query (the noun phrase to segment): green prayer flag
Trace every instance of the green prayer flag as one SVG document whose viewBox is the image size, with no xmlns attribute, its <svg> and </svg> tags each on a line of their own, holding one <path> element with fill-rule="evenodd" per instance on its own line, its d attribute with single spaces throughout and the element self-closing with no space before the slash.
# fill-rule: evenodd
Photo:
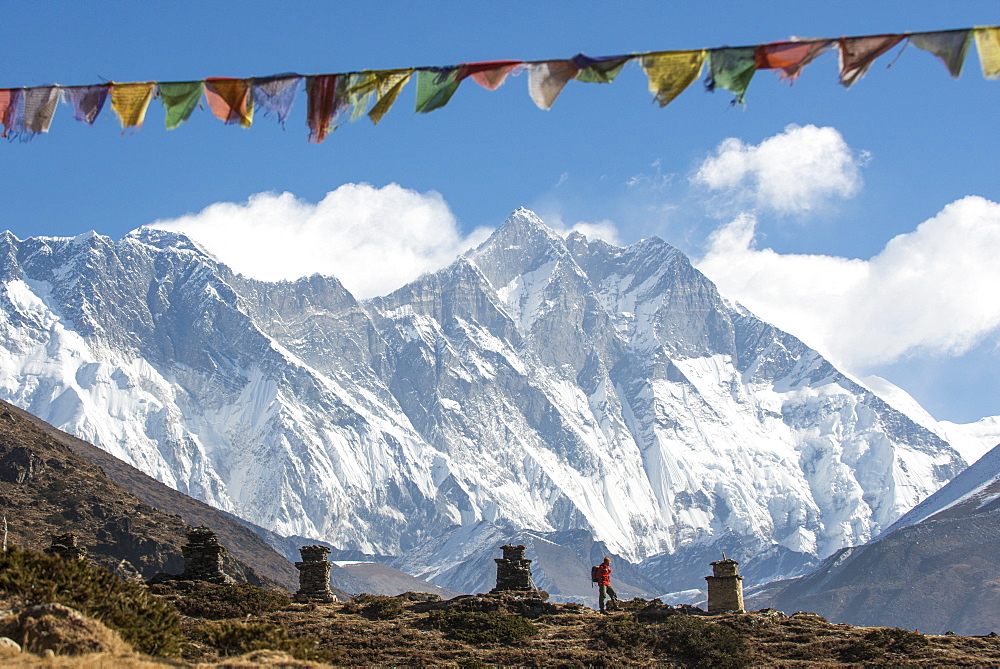
<svg viewBox="0 0 1000 669">
<path fill-rule="evenodd" d="M 166 110 L 165 126 L 169 130 L 174 129 L 187 120 L 200 101 L 204 88 L 204 81 L 189 81 L 185 82 L 161 82 L 157 84 L 158 93 Z"/>
<path fill-rule="evenodd" d="M 618 75 L 624 67 L 633 57 L 631 56 L 623 56 L 604 60 L 598 60 L 582 68 L 575 77 L 577 81 L 591 83 L 611 83 Z"/>
<path fill-rule="evenodd" d="M 757 47 L 746 47 L 714 49 L 709 51 L 709 76 L 706 82 L 707 89 L 711 91 L 718 87 L 731 91 L 736 95 L 734 102 L 742 104 L 744 95 L 756 70 L 755 54 Z"/>
<path fill-rule="evenodd" d="M 453 68 L 432 68 L 418 70 L 416 98 L 416 105 L 415 112 L 420 113 L 427 113 L 442 107 L 446 105 L 461 83 L 458 75 L 461 70 L 460 66 Z"/>
</svg>

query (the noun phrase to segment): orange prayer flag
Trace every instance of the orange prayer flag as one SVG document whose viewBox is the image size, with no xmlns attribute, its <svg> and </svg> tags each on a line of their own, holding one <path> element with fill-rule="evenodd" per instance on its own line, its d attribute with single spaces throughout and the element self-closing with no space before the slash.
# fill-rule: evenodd
<svg viewBox="0 0 1000 669">
<path fill-rule="evenodd" d="M 205 79 L 205 96 L 210 108 L 215 116 L 227 124 L 238 123 L 245 128 L 252 126 L 253 114 L 252 81 L 248 80 L 231 78 L 213 78 Z"/>
</svg>

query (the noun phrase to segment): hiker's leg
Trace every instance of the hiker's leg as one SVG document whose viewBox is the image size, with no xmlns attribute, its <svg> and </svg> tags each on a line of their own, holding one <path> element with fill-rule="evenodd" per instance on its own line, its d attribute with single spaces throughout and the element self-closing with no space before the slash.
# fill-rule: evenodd
<svg viewBox="0 0 1000 669">
<path fill-rule="evenodd" d="M 608 586 L 604 584 L 599 584 L 599 610 L 603 612 L 605 609 L 605 602 L 607 594 L 607 590 Z"/>
<path fill-rule="evenodd" d="M 607 587 L 608 594 L 613 602 L 618 602 L 617 594 L 614 588 L 610 584 Z"/>
</svg>

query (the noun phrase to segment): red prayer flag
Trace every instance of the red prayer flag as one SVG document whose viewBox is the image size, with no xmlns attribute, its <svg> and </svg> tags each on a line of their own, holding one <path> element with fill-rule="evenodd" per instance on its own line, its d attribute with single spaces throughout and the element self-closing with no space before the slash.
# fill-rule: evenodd
<svg viewBox="0 0 1000 669">
<path fill-rule="evenodd" d="M 879 35 L 875 36 L 855 37 L 852 38 L 843 37 L 838 40 L 838 45 L 840 52 L 840 68 L 841 72 L 840 83 L 846 87 L 850 87 L 853 83 L 862 78 L 876 58 L 880 56 L 904 39 L 906 35 Z"/>
<path fill-rule="evenodd" d="M 458 80 L 470 77 L 480 85 L 489 90 L 496 90 L 504 81 L 510 72 L 522 65 L 523 61 L 513 60 L 481 62 L 461 64 Z"/>
<path fill-rule="evenodd" d="M 0 123 L 4 124 L 5 130 L 2 136 L 6 136 L 6 130 L 10 125 L 9 113 L 11 102 L 13 98 L 13 89 L 0 89 Z"/>
<path fill-rule="evenodd" d="M 808 41 L 775 43 L 759 45 L 755 53 L 755 59 L 756 69 L 776 69 L 781 70 L 780 76 L 782 80 L 788 80 L 792 83 L 798 77 L 804 67 L 817 57 L 831 48 L 833 44 L 833 40 L 814 40 Z"/>
<path fill-rule="evenodd" d="M 310 130 L 309 141 L 317 144 L 324 141 L 329 132 L 333 117 L 337 110 L 337 102 L 336 98 L 338 74 L 309 76 L 306 79 L 307 101 L 307 123 Z"/>
</svg>

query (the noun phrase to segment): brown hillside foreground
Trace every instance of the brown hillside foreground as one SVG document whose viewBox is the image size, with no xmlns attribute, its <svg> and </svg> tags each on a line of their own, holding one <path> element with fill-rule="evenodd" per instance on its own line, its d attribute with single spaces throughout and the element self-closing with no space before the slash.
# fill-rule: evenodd
<svg viewBox="0 0 1000 669">
<path fill-rule="evenodd" d="M 72 638 L 76 648 L 87 648 L 89 634 L 104 653 L 48 657 L 0 649 L 0 665 L 37 667 L 252 667 L 256 666 L 313 667 L 331 664 L 342 666 L 450 666 L 480 664 L 515 666 L 641 666 L 654 665 L 730 667 L 751 666 L 842 666 L 872 664 L 923 666 L 979 666 L 1000 664 L 1000 637 L 928 636 L 891 628 L 870 628 L 828 623 L 814 614 L 798 613 L 789 616 L 773 610 L 713 616 L 687 615 L 657 603 L 637 600 L 624 603 L 623 610 L 604 616 L 582 606 L 511 597 L 467 596 L 446 600 L 410 593 L 397 597 L 363 595 L 354 601 L 328 604 L 288 604 L 277 610 L 223 621 L 185 616 L 182 625 L 186 641 L 182 657 L 160 660 L 137 656 L 100 623 L 61 611 L 44 624 L 52 637 Z M 0 629 L 9 630 L 23 615 L 0 619 Z M 184 594 L 166 591 L 165 599 L 178 601 Z"/>
</svg>

